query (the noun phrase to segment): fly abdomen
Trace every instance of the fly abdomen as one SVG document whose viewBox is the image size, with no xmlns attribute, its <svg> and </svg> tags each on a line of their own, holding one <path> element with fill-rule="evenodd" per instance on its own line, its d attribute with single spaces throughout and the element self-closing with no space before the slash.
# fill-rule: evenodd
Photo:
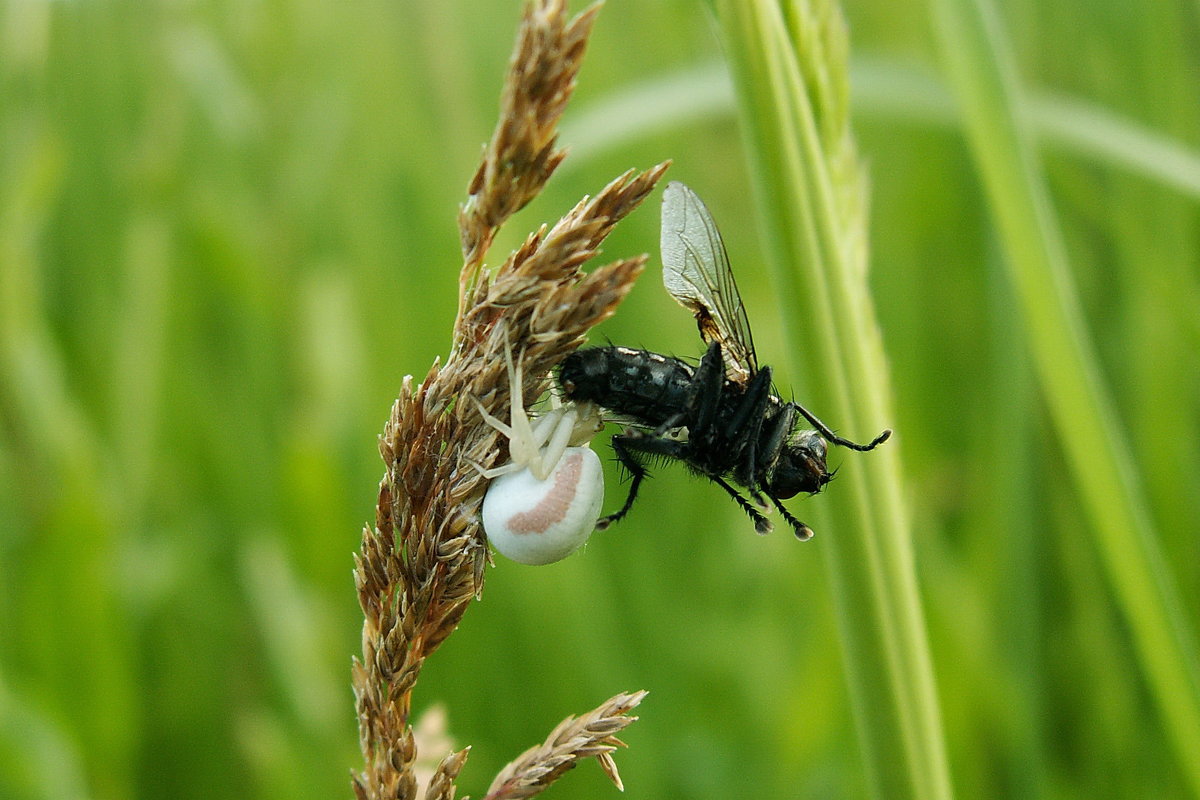
<svg viewBox="0 0 1200 800">
<path fill-rule="evenodd" d="M 611 346 L 578 350 L 564 359 L 559 375 L 559 381 L 568 397 L 576 401 L 590 401 L 653 429 L 685 408 L 694 374 L 694 368 L 681 360 L 642 350 Z"/>
</svg>

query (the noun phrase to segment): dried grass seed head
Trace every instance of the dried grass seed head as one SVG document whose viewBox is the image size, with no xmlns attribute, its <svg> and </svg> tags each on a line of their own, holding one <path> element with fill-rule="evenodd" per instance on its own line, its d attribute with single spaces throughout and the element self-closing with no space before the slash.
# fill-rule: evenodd
<svg viewBox="0 0 1200 800">
<path fill-rule="evenodd" d="M 542 230 L 492 274 L 484 270 L 484 257 L 501 224 L 538 194 L 565 154 L 555 147 L 557 122 L 572 92 L 597 6 L 570 18 L 563 0 L 528 0 L 505 85 L 499 122 L 458 217 L 464 260 L 451 354 L 444 366 L 434 365 L 420 382 L 406 380 L 379 443 L 386 470 L 380 485 L 374 525 L 364 529 L 361 553 L 356 558 L 356 585 L 364 614 L 362 658 L 354 663 L 353 679 L 364 768 L 352 781 L 358 798 L 415 797 L 418 789 L 413 773 L 414 743 L 410 720 L 412 689 L 424 662 L 453 631 L 482 586 L 487 553 L 480 527 L 480 509 L 488 482 L 469 461 L 493 465 L 507 457 L 504 437 L 487 423 L 467 396 L 479 397 L 490 415 L 504 416 L 508 403 L 508 374 L 497 358 L 509 337 L 525 345 L 523 401 L 533 400 L 546 389 L 548 371 L 583 341 L 588 329 L 611 314 L 640 274 L 645 257 L 624 260 L 583 273 L 579 266 L 593 255 L 611 228 L 645 198 L 668 165 L 618 177 L 593 200 L 583 202 L 550 231 Z M 460 755 L 446 760 L 430 784 L 431 797 L 452 797 Z"/>
</svg>

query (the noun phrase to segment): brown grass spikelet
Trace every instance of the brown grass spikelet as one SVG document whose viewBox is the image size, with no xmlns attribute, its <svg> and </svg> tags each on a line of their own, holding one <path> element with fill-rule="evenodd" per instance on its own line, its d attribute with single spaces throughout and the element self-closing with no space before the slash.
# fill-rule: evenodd
<svg viewBox="0 0 1200 800">
<path fill-rule="evenodd" d="M 578 718 L 569 717 L 557 726 L 542 744 L 532 747 L 502 769 L 490 787 L 484 800 L 519 800 L 535 795 L 584 758 L 596 757 L 618 790 L 624 788 L 611 755 L 616 749 L 626 746 L 615 735 L 637 719 L 628 713 L 644 699 L 646 691 L 616 695 L 596 709 Z"/>
<path fill-rule="evenodd" d="M 587 330 L 612 314 L 644 267 L 645 255 L 582 271 L 614 226 L 644 200 L 668 166 L 624 173 L 548 228 L 544 225 L 494 271 L 485 270 L 483 260 L 499 226 L 538 194 L 565 154 L 554 149 L 558 120 L 569 98 L 598 6 L 568 19 L 563 0 L 535 0 L 527 4 L 504 89 L 501 116 L 458 218 L 464 259 L 460 274 L 460 299 L 449 358 L 433 364 L 420 382 L 406 376 L 378 444 L 386 471 L 380 483 L 374 524 L 365 526 L 354 572 L 359 602 L 364 614 L 361 659 L 355 659 L 352 674 L 364 768 L 352 777 L 356 796 L 362 800 L 455 797 L 455 781 L 470 749 L 431 755 L 442 758 L 430 776 L 417 780 L 418 747 L 428 740 L 413 735 L 410 695 L 426 660 L 456 628 L 473 598 L 480 596 L 488 553 L 478 516 L 487 484 L 473 464 L 490 467 L 507 459 L 507 440 L 485 422 L 472 396 L 492 415 L 507 416 L 509 384 L 504 352 L 511 348 L 524 369 L 523 402 L 528 406 L 548 389 L 548 371 L 585 340 Z M 541 747 L 527 752 L 494 786 L 523 787 L 498 797 L 530 797 L 584 757 L 595 757 L 619 786 L 611 753 L 620 744 L 613 735 L 635 719 L 625 715 L 643 696 L 621 694 L 579 719 L 568 718 Z"/>
<path fill-rule="evenodd" d="M 599 11 L 599 3 L 573 18 L 566 17 L 565 0 L 541 0 L 527 3 L 502 94 L 499 122 L 479 167 L 468 188 L 468 200 L 461 209 L 459 223 L 464 259 L 468 266 L 479 266 L 498 227 L 537 195 L 565 156 L 565 151 L 555 149 L 558 122 L 571 96 L 593 24 Z"/>
</svg>

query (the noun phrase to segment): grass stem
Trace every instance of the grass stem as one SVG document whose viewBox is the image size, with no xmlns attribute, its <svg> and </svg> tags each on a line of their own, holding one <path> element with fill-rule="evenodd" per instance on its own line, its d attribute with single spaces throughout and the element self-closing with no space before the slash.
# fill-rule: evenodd
<svg viewBox="0 0 1200 800">
<path fill-rule="evenodd" d="M 946 69 L 963 111 L 968 139 L 995 216 L 1038 377 L 1081 502 L 1092 524 L 1086 533 L 1094 536 L 1119 603 L 1132 631 L 1137 653 L 1181 764 L 1195 793 L 1200 789 L 1200 685 L 1195 634 L 1187 618 L 1147 506 L 1125 428 L 1120 423 L 1085 324 L 1063 240 L 1025 117 L 1028 112 L 996 8 L 987 0 L 934 0 L 932 8 Z"/>
<path fill-rule="evenodd" d="M 893 417 L 888 369 L 866 279 L 866 183 L 848 126 L 848 75 L 846 33 L 839 11 L 832 3 L 718 0 L 717 7 L 750 150 L 775 280 L 794 352 L 816 353 L 823 378 L 809 387 L 819 407 L 833 410 L 851 437 L 871 436 Z M 875 796 L 893 798 L 949 798 L 951 790 L 930 654 L 915 578 L 908 511 L 904 505 L 899 450 L 900 436 L 854 464 L 838 488 L 838 530 L 823 525 L 822 546 L 828 554 L 848 675 L 869 782 Z"/>
</svg>

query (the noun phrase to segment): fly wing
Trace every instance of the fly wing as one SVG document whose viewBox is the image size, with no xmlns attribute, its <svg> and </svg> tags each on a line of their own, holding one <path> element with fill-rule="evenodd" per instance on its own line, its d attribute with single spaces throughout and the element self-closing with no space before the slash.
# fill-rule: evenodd
<svg viewBox="0 0 1200 800">
<path fill-rule="evenodd" d="M 715 223 L 703 202 L 690 188 L 679 182 L 671 182 L 664 191 L 662 214 L 661 249 L 664 285 L 669 294 L 692 313 L 697 322 L 702 339 L 709 343 L 716 341 L 721 344 L 724 355 L 727 379 L 745 385 L 758 370 L 749 322 L 729 264 L 728 255 Z"/>
</svg>

